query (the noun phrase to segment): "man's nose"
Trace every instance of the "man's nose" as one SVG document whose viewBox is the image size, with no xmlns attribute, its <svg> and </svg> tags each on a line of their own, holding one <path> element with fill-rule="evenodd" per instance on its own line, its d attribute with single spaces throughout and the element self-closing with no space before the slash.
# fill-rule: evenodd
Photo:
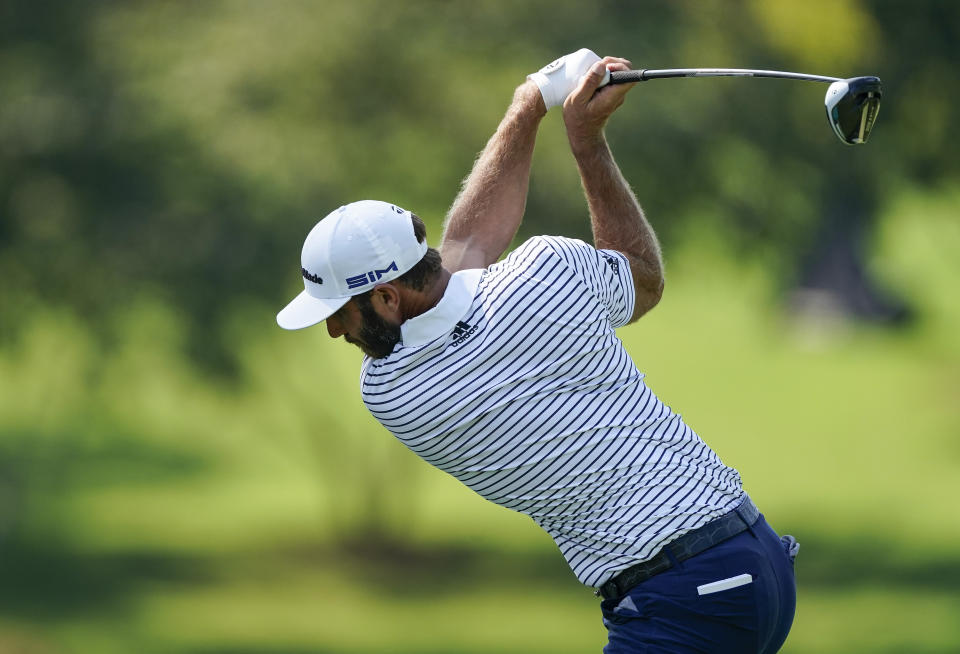
<svg viewBox="0 0 960 654">
<path fill-rule="evenodd" d="M 345 333 L 341 322 L 335 317 L 331 316 L 326 320 L 326 324 L 329 336 L 332 338 L 337 338 L 341 336 Z"/>
</svg>

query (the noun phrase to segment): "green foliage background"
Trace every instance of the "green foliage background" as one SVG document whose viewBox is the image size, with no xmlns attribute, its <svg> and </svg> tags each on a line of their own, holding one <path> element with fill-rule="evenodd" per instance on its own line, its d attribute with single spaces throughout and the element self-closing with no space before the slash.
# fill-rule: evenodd
<svg viewBox="0 0 960 654">
<path fill-rule="evenodd" d="M 665 244 L 668 290 L 658 309 L 620 334 L 651 385 L 734 467 L 776 528 L 800 538 L 800 609 L 786 652 L 955 652 L 960 650 L 960 525 L 953 505 L 960 492 L 960 314 L 955 301 L 960 281 L 960 163 L 952 149 L 960 5 L 946 1 L 532 2 L 9 2 L 0 7 L 0 641 L 0 652 L 279 652 L 598 652 L 605 638 L 594 598 L 574 580 L 549 538 L 524 518 L 485 503 L 402 448 L 364 411 L 355 386 L 360 355 L 316 329 L 284 334 L 273 315 L 298 290 L 298 249 L 313 222 L 341 203 L 364 197 L 392 200 L 425 217 L 435 246 L 445 210 L 525 74 L 578 47 L 627 56 L 638 67 L 713 66 L 779 68 L 842 76 L 877 74 L 885 81 L 884 106 L 869 146 L 846 149 L 822 119 L 822 86 L 772 80 L 677 80 L 639 84 L 610 124 L 607 138 Z M 836 225 L 861 234 L 873 275 L 911 302 L 918 319 L 893 332 L 831 318 L 804 320 L 784 310 L 784 291 Z M 588 236 L 586 210 L 558 115 L 541 127 L 522 238 L 537 232 Z"/>
</svg>

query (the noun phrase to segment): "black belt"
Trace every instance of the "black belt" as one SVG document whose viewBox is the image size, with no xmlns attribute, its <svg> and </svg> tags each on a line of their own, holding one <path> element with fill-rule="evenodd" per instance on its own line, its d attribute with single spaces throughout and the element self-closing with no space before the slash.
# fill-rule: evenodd
<svg viewBox="0 0 960 654">
<path fill-rule="evenodd" d="M 750 498 L 745 495 L 741 504 L 734 510 L 694 530 L 687 533 L 666 545 L 652 558 L 625 569 L 597 589 L 596 594 L 606 599 L 619 598 L 636 585 L 672 567 L 674 563 L 686 560 L 705 550 L 746 530 L 756 522 L 760 515 L 759 511 Z"/>
</svg>

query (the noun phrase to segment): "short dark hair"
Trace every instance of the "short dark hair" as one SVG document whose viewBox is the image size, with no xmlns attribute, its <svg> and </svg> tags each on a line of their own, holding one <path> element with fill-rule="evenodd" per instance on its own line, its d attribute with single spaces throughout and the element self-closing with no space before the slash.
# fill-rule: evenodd
<svg viewBox="0 0 960 654">
<path fill-rule="evenodd" d="M 395 280 L 413 290 L 421 291 L 440 274 L 442 267 L 442 260 L 438 250 L 429 247 L 426 253 L 416 265 Z M 423 243 L 426 238 L 426 227 L 422 220 L 416 215 L 411 213 L 414 232 L 418 242 Z"/>
</svg>

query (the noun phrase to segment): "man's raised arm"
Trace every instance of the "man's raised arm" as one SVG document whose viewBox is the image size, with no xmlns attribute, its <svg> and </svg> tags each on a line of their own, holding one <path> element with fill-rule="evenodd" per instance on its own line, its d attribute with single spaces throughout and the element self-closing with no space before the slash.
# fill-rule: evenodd
<svg viewBox="0 0 960 654">
<path fill-rule="evenodd" d="M 498 260 L 510 243 L 519 227 L 525 209 L 535 138 L 541 120 L 546 113 L 546 108 L 536 84 L 528 80 L 516 89 L 513 100 L 503 119 L 479 156 L 447 215 L 440 251 L 445 267 L 452 272 L 470 268 L 483 268 Z"/>
<path fill-rule="evenodd" d="M 564 119 L 571 148 L 577 163 L 590 212 L 595 247 L 619 251 L 629 259 L 636 295 L 635 309 L 631 321 L 636 320 L 658 303 L 664 288 L 663 267 L 658 240 L 629 186 L 616 163 L 604 137 L 603 128 L 608 118 L 623 103 L 625 95 L 632 85 L 607 86 L 597 90 L 604 77 L 605 70 L 627 70 L 630 62 L 609 57 L 594 65 L 575 90 L 571 92 L 563 106 Z"/>
<path fill-rule="evenodd" d="M 524 214 L 536 133 L 542 118 L 550 107 L 562 104 L 572 90 L 577 87 L 582 76 L 599 57 L 589 49 L 582 49 L 558 59 L 528 77 L 528 81 L 518 87 L 507 113 L 475 163 L 447 217 L 440 251 L 446 268 L 453 272 L 469 268 L 483 268 L 497 261 L 514 237 Z"/>
</svg>

